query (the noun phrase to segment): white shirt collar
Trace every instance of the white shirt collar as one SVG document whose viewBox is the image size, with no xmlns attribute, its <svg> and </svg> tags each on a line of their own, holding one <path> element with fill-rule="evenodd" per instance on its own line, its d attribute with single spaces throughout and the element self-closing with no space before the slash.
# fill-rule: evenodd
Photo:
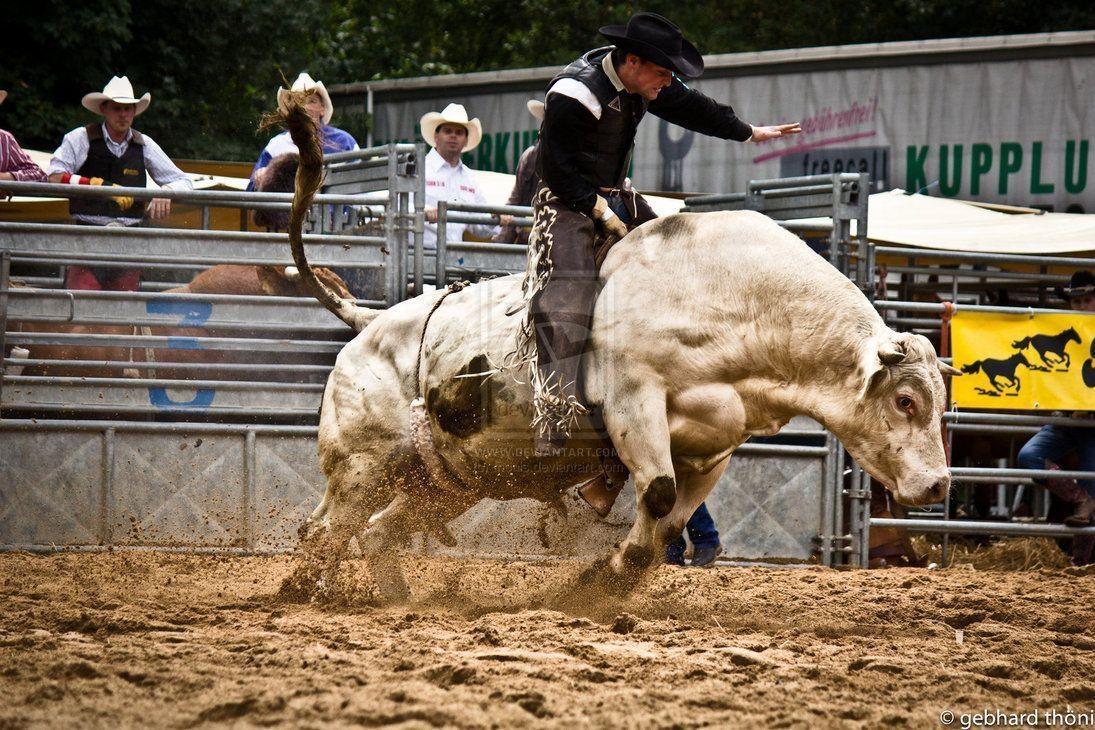
<svg viewBox="0 0 1095 730">
<path fill-rule="evenodd" d="M 132 127 L 128 129 L 125 138 L 120 142 L 115 142 L 111 136 L 107 127 L 104 121 L 101 125 L 102 132 L 104 141 L 116 145 L 123 145 L 127 143 L 132 139 L 133 133 Z"/>
<path fill-rule="evenodd" d="M 451 165 L 437 152 L 435 148 L 431 148 L 425 160 L 425 164 L 427 172 L 435 172 L 444 167 L 448 167 L 455 170 L 460 170 L 464 165 L 462 159 L 455 165 Z"/>
<path fill-rule="evenodd" d="M 624 91 L 625 89 L 624 85 L 619 78 L 612 61 L 612 57 L 613 53 L 611 51 L 605 55 L 601 63 L 603 69 L 617 91 Z"/>
</svg>

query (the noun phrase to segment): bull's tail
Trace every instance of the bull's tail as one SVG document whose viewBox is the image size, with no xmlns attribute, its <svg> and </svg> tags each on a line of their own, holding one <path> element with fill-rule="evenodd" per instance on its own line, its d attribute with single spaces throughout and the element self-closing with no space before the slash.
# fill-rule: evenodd
<svg viewBox="0 0 1095 730">
<path fill-rule="evenodd" d="M 303 107 L 303 95 L 293 93 L 286 107 L 268 118 L 266 124 L 270 125 L 280 123 L 287 128 L 300 153 L 300 161 L 295 178 L 295 192 L 289 221 L 288 232 L 293 258 L 302 279 L 320 303 L 357 332 L 361 331 L 380 314 L 380 310 L 361 307 L 351 300 L 340 298 L 317 278 L 305 255 L 302 236 L 303 223 L 312 200 L 322 181 L 322 151 L 316 126 Z"/>
<path fill-rule="evenodd" d="M 975 362 L 965 365 L 961 367 L 962 372 L 969 374 L 973 374 L 979 372 L 981 368 L 981 361 L 975 361 Z"/>
</svg>

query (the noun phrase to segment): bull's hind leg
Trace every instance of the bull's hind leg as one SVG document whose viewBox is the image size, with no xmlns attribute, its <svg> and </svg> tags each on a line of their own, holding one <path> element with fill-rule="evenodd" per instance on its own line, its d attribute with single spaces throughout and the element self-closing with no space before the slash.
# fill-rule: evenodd
<svg viewBox="0 0 1095 730">
<path fill-rule="evenodd" d="M 333 464 L 328 475 L 328 484 L 322 501 L 299 531 L 301 555 L 294 573 L 282 583 L 281 592 L 283 596 L 298 599 L 310 599 L 335 585 L 340 564 L 346 556 L 350 541 L 365 524 L 369 517 L 391 499 L 391 492 L 376 475 L 384 473 L 376 468 L 377 460 L 368 454 L 355 454 Z M 374 481 L 366 482 L 364 475 L 374 475 Z"/>
<path fill-rule="evenodd" d="M 441 491 L 423 479 L 407 484 L 391 503 L 381 511 L 369 518 L 367 527 L 359 537 L 359 543 L 383 598 L 388 602 L 403 602 L 411 597 L 400 563 L 399 546 L 413 533 L 437 534 L 441 532 L 445 523 L 464 512 L 480 499 L 478 494 Z"/>
<path fill-rule="evenodd" d="M 409 599 L 410 593 L 400 562 L 399 546 L 402 541 L 402 532 L 409 499 L 407 494 L 401 492 L 384 509 L 370 517 L 366 528 L 358 537 L 359 545 L 382 597 L 387 603 L 402 603 Z"/>
</svg>

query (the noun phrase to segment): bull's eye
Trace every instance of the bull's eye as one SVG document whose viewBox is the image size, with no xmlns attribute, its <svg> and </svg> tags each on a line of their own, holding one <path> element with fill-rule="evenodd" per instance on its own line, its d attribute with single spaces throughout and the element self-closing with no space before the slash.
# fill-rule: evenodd
<svg viewBox="0 0 1095 730">
<path fill-rule="evenodd" d="M 914 413 L 915 405 L 915 401 L 910 397 L 906 395 L 902 395 L 897 397 L 897 404 L 900 409 L 910 414 Z"/>
</svg>

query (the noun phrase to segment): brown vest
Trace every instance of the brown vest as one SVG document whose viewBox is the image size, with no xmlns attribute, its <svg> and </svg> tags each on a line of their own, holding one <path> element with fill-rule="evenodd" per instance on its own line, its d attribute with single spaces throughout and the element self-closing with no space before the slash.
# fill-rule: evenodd
<svg viewBox="0 0 1095 730">
<path fill-rule="evenodd" d="M 84 177 L 102 177 L 107 184 L 113 183 L 127 187 L 146 187 L 143 136 L 134 129 L 126 152 L 119 158 L 111 153 L 104 140 L 101 124 L 88 124 L 85 128 L 89 141 L 89 151 L 86 160 L 77 172 Z M 120 211 L 114 202 L 106 198 L 72 197 L 69 204 L 70 214 L 77 214 L 133 218 L 143 218 L 145 201 L 138 200 L 128 209 Z"/>
</svg>

